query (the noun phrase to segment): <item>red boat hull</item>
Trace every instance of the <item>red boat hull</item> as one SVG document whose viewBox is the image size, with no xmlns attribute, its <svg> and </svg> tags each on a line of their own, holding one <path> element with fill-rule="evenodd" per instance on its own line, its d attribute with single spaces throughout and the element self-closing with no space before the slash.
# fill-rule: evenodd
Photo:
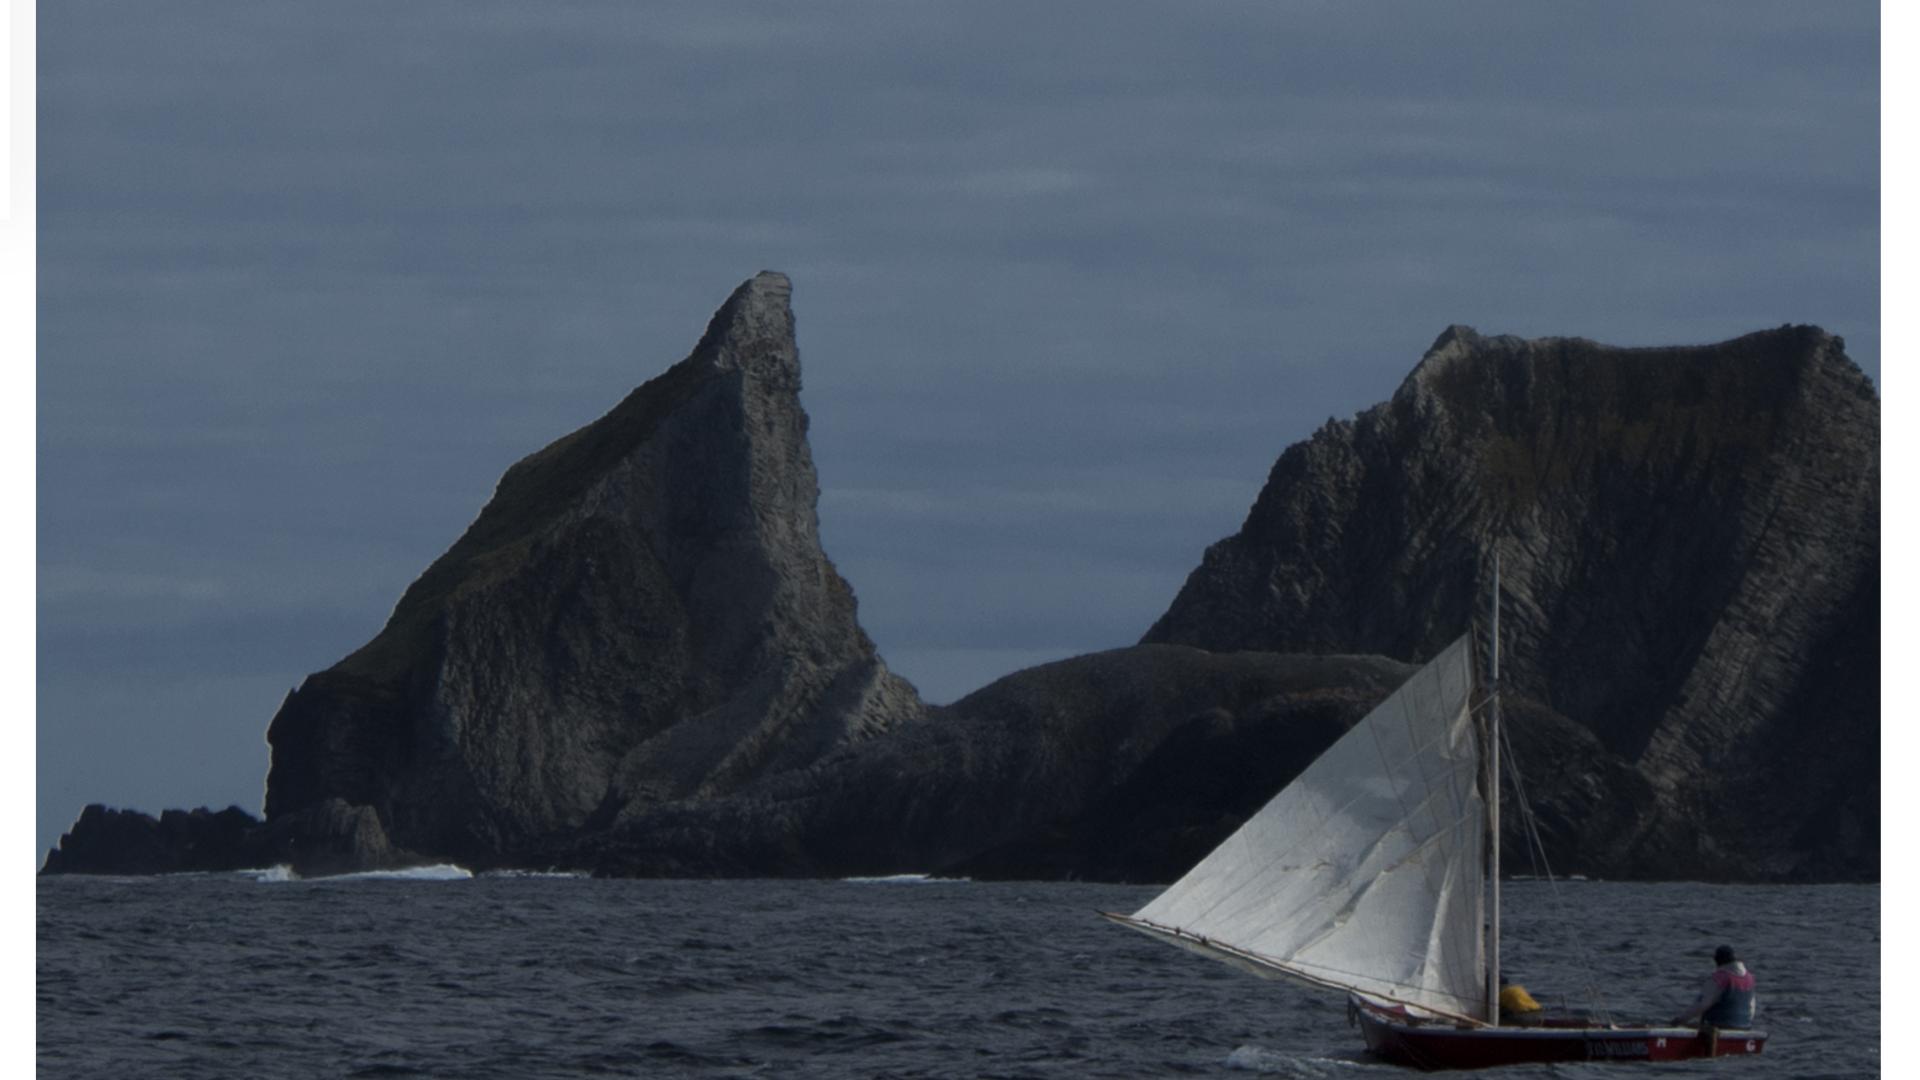
<svg viewBox="0 0 1920 1080">
<path fill-rule="evenodd" d="M 1671 1061 L 1705 1057 L 1759 1054 L 1768 1038 L 1764 1031 L 1708 1030 L 1682 1027 L 1634 1028 L 1589 1026 L 1577 1021 L 1522 1027 L 1475 1028 L 1415 1020 L 1354 999 L 1354 1011 L 1370 1051 L 1385 1060 L 1422 1069 L 1467 1069 L 1531 1063 L 1595 1061 Z"/>
</svg>

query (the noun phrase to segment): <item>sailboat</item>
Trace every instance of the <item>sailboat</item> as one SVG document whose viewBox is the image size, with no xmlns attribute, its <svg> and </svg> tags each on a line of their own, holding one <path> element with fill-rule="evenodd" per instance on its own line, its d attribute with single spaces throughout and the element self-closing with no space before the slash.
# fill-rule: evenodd
<svg viewBox="0 0 1920 1080">
<path fill-rule="evenodd" d="M 1570 1014 L 1523 1025 L 1502 1023 L 1499 999 L 1499 797 L 1499 791 L 1498 568 L 1495 562 L 1489 686 L 1478 682 L 1471 632 L 1444 648 L 1175 884 L 1132 915 L 1101 914 L 1149 936 L 1267 977 L 1285 977 L 1348 994 L 1348 1011 L 1375 1057 L 1428 1070 L 1571 1061 L 1664 1061 L 1762 1052 L 1765 1031 L 1665 1026 L 1623 1026 Z"/>
</svg>

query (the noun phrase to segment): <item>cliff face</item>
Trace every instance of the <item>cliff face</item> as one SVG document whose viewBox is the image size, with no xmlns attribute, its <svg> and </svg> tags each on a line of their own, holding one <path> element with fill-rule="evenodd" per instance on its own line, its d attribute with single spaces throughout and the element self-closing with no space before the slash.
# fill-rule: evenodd
<svg viewBox="0 0 1920 1080">
<path fill-rule="evenodd" d="M 332 799 L 375 809 L 395 845 L 448 856 L 487 857 L 533 849 L 657 802 L 724 795 L 757 778 L 803 766 L 836 747 L 861 741 L 922 713 L 916 692 L 886 669 L 856 621 L 854 595 L 819 548 L 815 509 L 819 490 L 808 446 L 787 278 L 765 272 L 741 286 L 721 308 L 690 356 L 633 392 L 607 415 L 512 466 L 467 532 L 406 591 L 380 635 L 332 668 L 310 677 L 288 697 L 269 728 L 268 820 Z"/>
<path fill-rule="evenodd" d="M 1484 602 L 1493 550 L 1503 558 L 1505 682 L 1582 726 L 1655 795 L 1645 813 L 1587 828 L 1578 845 L 1597 870 L 1672 876 L 1876 875 L 1878 864 L 1878 399 L 1837 338 L 1812 327 L 1785 327 L 1702 348 L 1616 349 L 1577 339 L 1486 338 L 1458 326 L 1443 334 L 1389 402 L 1324 429 L 1282 454 L 1239 533 L 1215 544 L 1145 640 L 1220 649 L 1369 652 L 1413 661 L 1434 654 Z"/>
</svg>

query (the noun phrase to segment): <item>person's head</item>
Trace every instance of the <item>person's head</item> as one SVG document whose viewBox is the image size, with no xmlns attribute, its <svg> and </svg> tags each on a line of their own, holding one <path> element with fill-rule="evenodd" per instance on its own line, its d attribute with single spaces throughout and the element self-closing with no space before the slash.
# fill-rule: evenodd
<svg viewBox="0 0 1920 1080">
<path fill-rule="evenodd" d="M 1734 951 L 1731 946 L 1721 945 L 1715 950 L 1714 961 L 1717 966 L 1723 966 L 1733 962 L 1737 959 Z"/>
</svg>

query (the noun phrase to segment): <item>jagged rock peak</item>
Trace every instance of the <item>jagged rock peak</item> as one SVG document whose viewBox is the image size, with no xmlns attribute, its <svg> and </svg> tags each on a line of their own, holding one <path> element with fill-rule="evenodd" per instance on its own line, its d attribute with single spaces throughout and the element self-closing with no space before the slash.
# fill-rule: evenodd
<svg viewBox="0 0 1920 1080">
<path fill-rule="evenodd" d="M 1453 357 L 1466 354 L 1478 346 L 1485 340 L 1473 327 L 1460 324 L 1451 324 L 1438 336 L 1425 352 L 1421 361 L 1410 375 L 1408 379 L 1417 379 L 1422 371 Z"/>
<path fill-rule="evenodd" d="M 792 283 L 784 273 L 764 270 L 737 287 L 725 303 L 717 310 L 689 360 L 724 371 L 746 368 L 764 368 L 798 379 L 798 361 L 791 303 Z"/>
<path fill-rule="evenodd" d="M 335 667 L 310 677 L 284 704 L 268 730 L 273 754 L 266 808 L 270 821 L 330 799 L 372 810 L 395 843 L 438 855 L 491 858 L 606 825 L 633 809 L 743 789 L 920 715 L 924 708 L 913 688 L 888 671 L 857 622 L 854 595 L 820 548 L 816 508 L 819 490 L 807 440 L 788 278 L 765 271 L 733 290 L 688 356 L 636 389 L 606 415 L 514 464 L 467 532 L 406 591 L 383 632 Z"/>
<path fill-rule="evenodd" d="M 1541 362 L 1577 358 L 1620 357 L 1652 358 L 1680 364 L 1714 362 L 1730 358 L 1745 363 L 1802 368 L 1821 366 L 1846 374 L 1871 389 L 1871 383 L 1846 354 L 1844 340 L 1816 325 L 1786 324 L 1773 329 L 1757 331 L 1723 342 L 1700 345 L 1623 347 L 1606 345 L 1584 337 L 1551 336 L 1531 339 L 1510 335 L 1487 336 L 1464 324 L 1451 324 L 1434 341 L 1394 395 L 1417 394 L 1463 376 L 1458 369 L 1462 365 L 1509 377 L 1527 377 L 1529 368 Z M 1515 361 L 1510 369 L 1485 367 L 1497 357 Z"/>
<path fill-rule="evenodd" d="M 1814 325 L 1787 325 L 1704 346 L 1615 347 L 1579 337 L 1488 336 L 1455 324 L 1441 334 L 1387 402 L 1358 416 L 1355 421 L 1387 431 L 1425 429 L 1427 440 L 1477 439 L 1493 431 L 1532 443 L 1547 402 L 1590 398 L 1600 409 L 1574 408 L 1565 419 L 1598 420 L 1613 434 L 1645 431 L 1648 423 L 1670 435 L 1677 417 L 1692 427 L 1703 420 L 1729 421 L 1764 441 L 1762 415 L 1783 417 L 1793 403 L 1823 411 L 1811 398 L 1837 397 L 1877 403 L 1877 389 L 1845 353 L 1844 340 Z M 1555 420 L 1543 429 L 1555 440 Z M 1717 440 L 1727 431 L 1702 432 Z"/>
</svg>

